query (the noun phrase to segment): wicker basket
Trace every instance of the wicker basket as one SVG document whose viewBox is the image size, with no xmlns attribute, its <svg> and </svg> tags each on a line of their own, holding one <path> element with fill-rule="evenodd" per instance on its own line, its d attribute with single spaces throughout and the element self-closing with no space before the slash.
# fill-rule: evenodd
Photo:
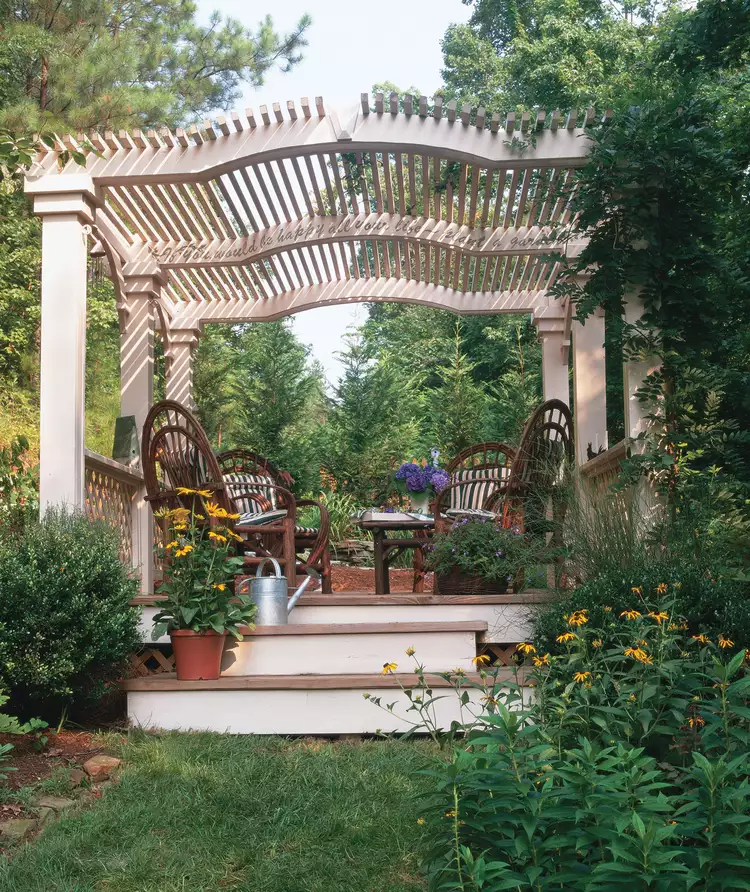
<svg viewBox="0 0 750 892">
<path fill-rule="evenodd" d="M 510 584 L 505 580 L 488 580 L 483 577 L 463 573 L 454 567 L 449 574 L 435 574 L 435 580 L 438 593 L 442 595 L 494 595 L 506 593 Z"/>
</svg>

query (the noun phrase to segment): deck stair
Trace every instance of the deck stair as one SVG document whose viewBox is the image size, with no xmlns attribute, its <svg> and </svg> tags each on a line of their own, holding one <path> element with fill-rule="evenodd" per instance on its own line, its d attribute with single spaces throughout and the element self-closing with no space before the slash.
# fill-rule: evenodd
<svg viewBox="0 0 750 892">
<path fill-rule="evenodd" d="M 414 661 L 404 653 L 412 648 L 435 689 L 445 688 L 445 697 L 436 704 L 436 716 L 443 725 L 459 717 L 459 701 L 439 674 L 457 669 L 478 681 L 473 660 L 480 650 L 496 642 L 504 646 L 528 638 L 532 606 L 546 598 L 543 592 L 487 597 L 453 597 L 406 593 L 378 596 L 368 593 L 304 594 L 291 614 L 289 625 L 257 627 L 248 631 L 243 641 L 227 643 L 219 681 L 181 682 L 169 673 L 126 680 L 123 685 L 127 693 L 129 717 L 134 724 L 167 729 L 209 730 L 259 734 L 339 734 L 405 730 L 410 726 L 404 718 L 409 701 L 400 688 L 415 686 Z M 381 696 L 383 703 L 397 703 L 394 713 L 384 712 L 368 701 L 363 695 Z M 143 629 L 148 630 L 155 607 L 144 606 Z M 382 675 L 384 664 L 397 663 L 395 673 Z M 513 677 L 512 669 L 500 669 L 500 678 Z M 471 696 L 478 705 L 483 693 L 476 689 Z"/>
</svg>

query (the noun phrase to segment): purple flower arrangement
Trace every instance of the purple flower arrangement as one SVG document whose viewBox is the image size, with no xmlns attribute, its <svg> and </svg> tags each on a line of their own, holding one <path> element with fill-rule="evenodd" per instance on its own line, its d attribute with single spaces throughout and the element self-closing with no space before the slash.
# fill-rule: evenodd
<svg viewBox="0 0 750 892">
<path fill-rule="evenodd" d="M 395 479 L 403 485 L 408 493 L 423 493 L 427 491 L 437 494 L 450 484 L 450 476 L 445 470 L 429 464 L 423 466 L 415 462 L 403 462 L 395 474 Z"/>
</svg>

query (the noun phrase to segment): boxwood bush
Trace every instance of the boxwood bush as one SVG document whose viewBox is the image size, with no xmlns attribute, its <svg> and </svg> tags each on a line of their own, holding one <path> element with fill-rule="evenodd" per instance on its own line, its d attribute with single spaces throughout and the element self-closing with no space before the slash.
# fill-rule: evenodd
<svg viewBox="0 0 750 892">
<path fill-rule="evenodd" d="M 77 702 L 97 700 L 139 641 L 137 633 L 137 611 L 128 604 L 140 587 L 132 571 L 120 562 L 118 532 L 103 522 L 92 523 L 84 516 L 64 511 L 50 511 L 42 521 L 27 525 L 22 538 L 0 544 L 0 687 L 10 694 L 13 707 L 25 715 L 48 714 Z"/>
</svg>

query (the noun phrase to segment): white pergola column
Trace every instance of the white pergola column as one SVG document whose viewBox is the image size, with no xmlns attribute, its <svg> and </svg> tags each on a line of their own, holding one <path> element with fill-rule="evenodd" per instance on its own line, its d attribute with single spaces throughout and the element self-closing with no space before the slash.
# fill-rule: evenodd
<svg viewBox="0 0 750 892">
<path fill-rule="evenodd" d="M 574 405 L 576 452 L 579 465 L 588 460 L 588 446 L 596 454 L 601 447 L 607 448 L 606 381 L 605 328 L 604 311 L 599 308 L 582 322 L 572 320 Z"/>
<path fill-rule="evenodd" d="M 120 341 L 121 369 L 121 416 L 135 416 L 139 439 L 142 433 L 144 421 L 153 402 L 154 374 L 154 341 L 155 315 L 153 302 L 159 299 L 164 280 L 161 274 L 135 276 L 124 276 L 124 286 L 127 314 Z M 140 571 L 142 592 L 147 595 L 153 593 L 153 559 L 154 539 L 152 510 L 145 500 L 145 488 L 135 496 L 132 508 L 132 523 L 133 563 Z"/>
<path fill-rule="evenodd" d="M 637 396 L 637 392 L 649 374 L 659 368 L 661 364 L 660 358 L 656 356 L 651 356 L 638 361 L 629 361 L 624 363 L 624 427 L 626 437 L 635 439 L 647 430 L 649 423 L 646 417 L 649 413 L 649 408 L 640 402 Z M 634 324 L 639 321 L 644 311 L 644 303 L 637 292 L 632 292 L 625 300 L 624 318 L 626 323 Z"/>
<path fill-rule="evenodd" d="M 568 406 L 570 402 L 568 362 L 569 358 L 569 343 L 563 309 L 553 308 L 558 311 L 553 315 L 547 315 L 533 319 L 542 348 L 542 383 L 544 400 L 559 399 Z"/>
<path fill-rule="evenodd" d="M 166 399 L 174 400 L 182 404 L 192 412 L 195 408 L 195 404 L 193 392 L 193 366 L 194 352 L 198 345 L 200 334 L 200 329 L 170 329 L 168 340 L 166 382 Z"/>
<path fill-rule="evenodd" d="M 35 194 L 34 210 L 42 219 L 40 439 L 40 509 L 43 515 L 50 506 L 66 505 L 72 508 L 82 508 L 84 504 L 85 390 L 87 249 L 88 228 L 93 222 L 93 188 L 88 177 L 81 179 L 88 181 L 79 193 Z M 27 186 L 27 191 L 34 194 L 35 190 Z"/>
</svg>

